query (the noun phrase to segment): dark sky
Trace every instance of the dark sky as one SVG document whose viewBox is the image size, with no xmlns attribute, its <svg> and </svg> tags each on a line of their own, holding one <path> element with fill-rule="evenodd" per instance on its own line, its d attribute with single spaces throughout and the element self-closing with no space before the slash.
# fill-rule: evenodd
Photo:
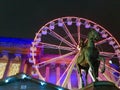
<svg viewBox="0 0 120 90">
<path fill-rule="evenodd" d="M 59 17 L 66 16 L 76 16 L 86 18 L 91 20 L 99 24 L 108 30 L 112 35 L 118 39 L 118 43 L 120 40 L 120 0 L 0 0 L 0 36 L 10 37 L 27 38 L 34 38 L 35 34 L 39 29 L 39 28 L 45 24 L 49 21 Z"/>
</svg>

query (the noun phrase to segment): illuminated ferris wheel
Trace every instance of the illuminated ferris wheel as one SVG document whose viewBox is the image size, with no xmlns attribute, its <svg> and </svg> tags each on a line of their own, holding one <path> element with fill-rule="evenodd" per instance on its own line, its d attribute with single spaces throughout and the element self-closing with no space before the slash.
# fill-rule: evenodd
<svg viewBox="0 0 120 90">
<path fill-rule="evenodd" d="M 57 79 L 55 79 L 54 84 L 62 86 L 62 87 L 73 88 L 72 83 L 72 79 L 70 82 L 70 78 L 73 79 L 70 77 L 77 77 L 76 80 L 76 81 L 78 85 L 74 87 L 80 88 L 80 83 L 81 83 L 78 78 L 79 78 L 79 76 L 76 69 L 76 62 L 78 55 L 79 50 L 80 52 L 80 46 L 81 41 L 84 41 L 84 43 L 87 39 L 87 35 L 90 31 L 92 29 L 97 31 L 101 35 L 101 39 L 95 43 L 100 52 L 100 55 L 104 56 L 106 60 L 106 70 L 104 74 L 99 73 L 99 80 L 104 80 L 113 82 L 117 85 L 116 86 L 120 87 L 120 74 L 119 70 L 118 70 L 111 65 L 114 61 L 118 63 L 118 67 L 119 66 L 120 60 L 120 45 L 110 32 L 98 24 L 90 20 L 83 18 L 69 16 L 67 17 L 63 17 L 55 19 L 49 22 L 39 29 L 35 36 L 34 40 L 30 48 L 30 56 L 29 61 L 34 63 L 33 64 L 34 72 L 36 72 L 38 76 L 38 78 L 51 83 L 52 79 L 50 80 L 49 75 L 51 78 L 53 74 L 53 76 Z M 89 78 L 91 78 L 90 76 L 89 74 Z M 52 75 L 51 75 L 50 73 L 52 73 Z M 53 68 L 52 70 L 50 69 Z"/>
</svg>

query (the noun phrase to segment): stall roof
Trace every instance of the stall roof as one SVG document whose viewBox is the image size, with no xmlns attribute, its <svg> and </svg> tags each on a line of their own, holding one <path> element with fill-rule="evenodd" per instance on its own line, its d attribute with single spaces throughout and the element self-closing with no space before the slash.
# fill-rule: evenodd
<svg viewBox="0 0 120 90">
<path fill-rule="evenodd" d="M 57 86 L 53 84 L 45 82 L 45 81 L 33 78 L 32 77 L 28 75 L 23 73 L 18 73 L 20 74 L 17 74 L 13 76 L 8 77 L 0 80 L 0 90 L 68 90 L 68 89 L 60 87 L 61 86 Z"/>
</svg>

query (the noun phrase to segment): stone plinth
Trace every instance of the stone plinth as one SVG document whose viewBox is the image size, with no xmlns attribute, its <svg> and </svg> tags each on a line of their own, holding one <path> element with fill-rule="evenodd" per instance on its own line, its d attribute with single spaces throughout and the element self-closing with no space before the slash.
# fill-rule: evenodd
<svg viewBox="0 0 120 90">
<path fill-rule="evenodd" d="M 80 90 L 120 90 L 120 89 L 119 89 L 115 86 L 116 85 L 111 82 L 105 81 L 100 81 L 98 82 L 94 82 L 81 89 L 77 89 Z"/>
</svg>

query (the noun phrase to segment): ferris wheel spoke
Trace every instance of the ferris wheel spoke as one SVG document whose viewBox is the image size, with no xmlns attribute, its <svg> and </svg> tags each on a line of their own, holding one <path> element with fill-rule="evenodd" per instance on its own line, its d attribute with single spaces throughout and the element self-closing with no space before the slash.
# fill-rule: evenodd
<svg viewBox="0 0 120 90">
<path fill-rule="evenodd" d="M 80 26 L 77 26 L 78 38 L 78 44 L 80 44 Z"/>
<path fill-rule="evenodd" d="M 63 23 L 63 28 L 66 33 L 69 37 L 74 45 L 78 45 L 77 44 L 75 40 L 68 29 L 64 22 Z"/>
<path fill-rule="evenodd" d="M 49 34 L 54 37 L 63 42 L 69 46 L 72 47 L 76 47 L 74 45 L 65 39 L 61 36 L 55 32 L 51 30 Z"/>
<path fill-rule="evenodd" d="M 113 73 L 113 71 L 119 73 L 120 75 L 120 72 L 113 68 L 112 68 L 106 64 L 105 63 L 105 67 L 106 67 L 112 71 Z"/>
<path fill-rule="evenodd" d="M 66 74 L 73 62 L 73 59 L 68 66 L 65 71 L 61 76 L 59 80 L 57 81 L 56 85 L 60 85 L 59 84 L 64 75 Z"/>
<path fill-rule="evenodd" d="M 100 52 L 100 55 L 103 56 L 112 58 L 113 57 L 117 54 L 116 53 L 108 52 Z"/>
<path fill-rule="evenodd" d="M 38 66 L 36 65 L 47 64 L 52 62 L 56 62 L 54 61 L 59 60 L 63 58 L 67 57 L 76 53 L 76 51 L 72 51 L 72 52 L 66 54 L 53 58 L 46 61 L 41 62 L 35 65 Z"/>
<path fill-rule="evenodd" d="M 47 48 L 57 49 L 64 50 L 72 51 L 76 48 L 71 48 L 69 47 L 56 45 L 47 43 L 40 42 L 41 45 L 36 47 Z"/>
<path fill-rule="evenodd" d="M 72 64 L 69 69 L 65 79 L 64 80 L 62 84 L 62 87 L 66 87 L 68 80 L 69 79 L 73 69 L 77 61 L 77 59 L 80 53 L 80 50 L 74 57 L 72 60 Z"/>
<path fill-rule="evenodd" d="M 106 38 L 97 42 L 96 44 L 95 42 L 95 45 L 99 45 L 104 43 L 111 37 L 107 38 Z"/>
</svg>

